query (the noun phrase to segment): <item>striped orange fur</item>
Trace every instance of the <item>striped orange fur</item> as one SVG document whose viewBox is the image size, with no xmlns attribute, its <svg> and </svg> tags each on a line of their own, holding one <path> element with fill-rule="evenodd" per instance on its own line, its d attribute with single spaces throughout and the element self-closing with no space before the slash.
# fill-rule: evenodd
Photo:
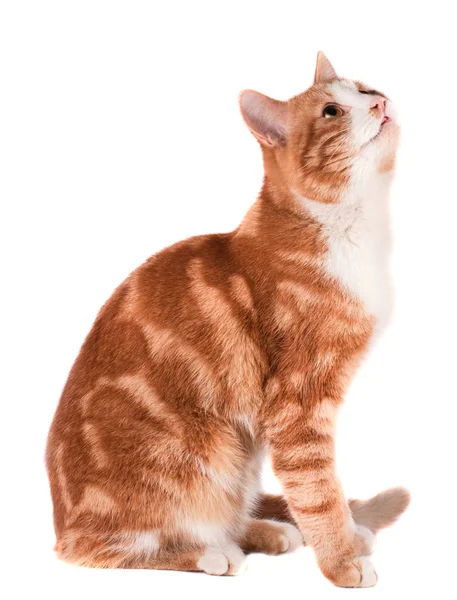
<svg viewBox="0 0 457 600">
<path fill-rule="evenodd" d="M 246 552 L 280 553 L 293 550 L 305 542 L 314 549 L 322 573 L 337 585 L 351 587 L 374 585 L 377 577 L 368 557 L 374 533 L 393 522 L 409 503 L 406 490 L 392 490 L 370 500 L 346 501 L 335 473 L 334 439 L 335 419 L 349 381 L 388 314 L 388 300 L 381 302 L 378 289 L 387 290 L 383 259 L 378 250 L 378 231 L 385 226 L 383 212 L 394 162 L 399 130 L 386 97 L 362 84 L 338 78 L 325 56 L 320 52 L 313 87 L 285 103 L 248 90 L 240 95 L 240 107 L 246 123 L 262 147 L 266 176 L 258 199 L 235 232 L 201 236 L 177 243 L 150 258 L 124 281 L 101 309 L 71 371 L 50 430 L 46 457 L 53 501 L 57 555 L 64 560 L 91 567 L 175 569 L 234 575 L 243 569 Z M 274 470 L 284 489 L 284 496 L 262 495 L 259 472 L 266 452 L 270 452 Z"/>
</svg>

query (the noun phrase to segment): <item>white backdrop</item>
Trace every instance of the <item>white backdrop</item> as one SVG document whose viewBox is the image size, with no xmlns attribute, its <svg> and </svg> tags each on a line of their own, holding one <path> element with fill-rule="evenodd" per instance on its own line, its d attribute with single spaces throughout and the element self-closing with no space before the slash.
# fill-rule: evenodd
<svg viewBox="0 0 457 600">
<path fill-rule="evenodd" d="M 347 597 L 402 598 L 429 591 L 436 598 L 453 598 L 456 521 L 454 504 L 455 458 L 457 296 L 456 287 L 456 46 L 453 19 L 446 12 L 447 2 L 286 2 L 202 2 L 4 1 L 0 5 L 0 68 L 1 332 L 2 462 L 1 587 L 9 588 L 4 598 L 150 598 L 167 597 L 274 598 L 292 593 L 305 598 Z M 47 431 L 69 369 L 100 306 L 125 276 L 152 253 L 186 236 L 235 228 L 260 189 L 262 170 L 259 148 L 243 124 L 237 108 L 237 93 L 247 86 L 284 100 L 311 85 L 316 53 L 322 48 L 342 75 L 362 79 L 386 92 L 397 104 L 404 130 L 391 203 L 395 246 L 393 266 L 397 292 L 395 319 L 354 382 L 341 416 L 338 441 L 340 474 L 348 496 L 366 497 L 392 485 L 405 484 L 414 495 L 411 507 L 398 525 L 380 534 L 374 559 L 380 579 L 376 589 L 349 591 L 333 588 L 318 571 L 309 548 L 283 557 L 250 556 L 248 573 L 236 579 L 182 573 L 87 570 L 66 565 L 54 558 L 51 507 L 43 458 Z M 276 486 L 268 473 L 265 486 Z"/>
</svg>

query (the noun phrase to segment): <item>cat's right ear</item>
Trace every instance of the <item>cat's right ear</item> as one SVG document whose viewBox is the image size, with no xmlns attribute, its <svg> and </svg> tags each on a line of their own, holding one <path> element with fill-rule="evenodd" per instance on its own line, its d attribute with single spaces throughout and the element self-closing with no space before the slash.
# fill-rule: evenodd
<svg viewBox="0 0 457 600">
<path fill-rule="evenodd" d="M 315 72 L 314 83 L 318 83 L 330 81 L 338 79 L 338 75 L 330 62 L 326 56 L 322 51 L 319 51 L 317 56 L 316 67 Z"/>
<path fill-rule="evenodd" d="M 286 145 L 287 123 L 287 103 L 273 99 L 269 97 L 252 90 L 245 90 L 240 93 L 239 98 L 240 111 L 245 122 L 251 132 L 262 145 L 267 147 L 282 146 Z"/>
</svg>

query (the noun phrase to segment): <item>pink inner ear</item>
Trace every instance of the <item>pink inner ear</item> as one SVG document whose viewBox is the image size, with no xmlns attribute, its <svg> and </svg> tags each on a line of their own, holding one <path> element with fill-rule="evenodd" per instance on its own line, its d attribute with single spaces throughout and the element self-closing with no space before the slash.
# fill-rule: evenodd
<svg viewBox="0 0 457 600">
<path fill-rule="evenodd" d="M 335 70 L 330 62 L 323 52 L 319 50 L 317 57 L 316 68 L 315 72 L 314 83 L 318 83 L 322 82 L 331 81 L 338 78 L 338 76 Z"/>
<path fill-rule="evenodd" d="M 240 95 L 240 107 L 242 115 L 248 127 L 255 136 L 262 144 L 270 146 L 277 144 L 284 145 L 286 141 L 286 132 L 287 104 L 251 90 L 245 90 Z"/>
</svg>

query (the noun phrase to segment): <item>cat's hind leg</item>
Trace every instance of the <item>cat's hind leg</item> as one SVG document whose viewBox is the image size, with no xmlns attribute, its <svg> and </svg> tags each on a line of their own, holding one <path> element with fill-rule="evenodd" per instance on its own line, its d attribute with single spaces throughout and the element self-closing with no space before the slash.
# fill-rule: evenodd
<svg viewBox="0 0 457 600">
<path fill-rule="evenodd" d="M 248 525 L 240 542 L 240 546 L 244 552 L 251 553 L 258 552 L 273 555 L 281 554 L 287 552 L 291 552 L 303 545 L 303 539 L 301 534 L 295 526 L 289 523 L 269 520 L 263 520 L 253 519 Z"/>
<path fill-rule="evenodd" d="M 255 506 L 252 512 L 252 516 L 256 519 L 266 519 L 275 520 L 287 523 L 296 524 L 289 509 L 287 501 L 283 495 L 275 494 L 261 493 L 258 498 Z"/>
<path fill-rule="evenodd" d="M 349 505 L 356 503 L 353 515 L 355 526 L 355 540 L 357 548 L 357 553 L 360 555 L 370 554 L 374 544 L 375 536 L 372 530 L 358 522 L 357 517 L 362 514 L 365 518 L 360 519 L 363 523 L 367 522 L 369 514 L 371 517 L 370 524 L 375 521 L 379 523 L 383 522 L 384 509 L 383 502 L 373 502 L 381 494 L 367 501 L 349 501 Z M 262 494 L 253 513 L 259 520 L 254 522 L 260 523 L 273 523 L 298 530 L 288 507 L 285 497 L 280 495 L 266 494 Z M 277 554 L 278 552 L 263 550 L 245 550 L 252 552 L 261 551 L 268 554 Z M 396 512 L 392 510 L 389 514 L 391 516 Z M 373 505 L 377 507 L 373 510 Z M 368 510 L 370 506 L 372 510 Z M 302 541 L 302 544 L 307 543 Z"/>
<path fill-rule="evenodd" d="M 159 548 L 157 535 L 152 532 L 140 532 L 116 535 L 112 537 L 82 534 L 73 531 L 66 534 L 56 545 L 56 552 L 63 561 L 92 568 L 147 569 L 188 571 L 204 572 L 213 575 L 234 575 L 241 574 L 246 569 L 246 556 L 238 545 L 234 543 L 228 543 L 220 547 L 208 546 L 203 546 L 191 548 Z"/>
</svg>

